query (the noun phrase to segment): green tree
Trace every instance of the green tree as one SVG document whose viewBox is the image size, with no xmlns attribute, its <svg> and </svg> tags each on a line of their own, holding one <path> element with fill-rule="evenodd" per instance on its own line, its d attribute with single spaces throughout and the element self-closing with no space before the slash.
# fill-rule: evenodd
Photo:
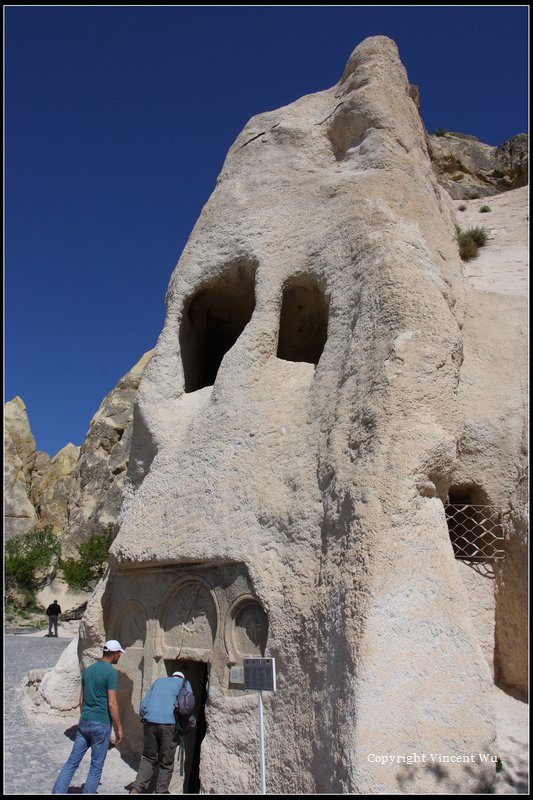
<svg viewBox="0 0 533 800">
<path fill-rule="evenodd" d="M 46 526 L 41 529 L 33 530 L 23 536 L 8 540 L 5 545 L 5 570 L 6 588 L 11 589 L 17 589 L 24 597 L 24 605 L 35 605 L 35 595 L 39 582 L 38 572 L 49 568 L 60 555 L 60 543 L 51 526 Z"/>
<path fill-rule="evenodd" d="M 109 524 L 101 533 L 92 535 L 86 542 L 81 543 L 78 547 L 79 559 L 71 558 L 60 561 L 60 567 L 70 588 L 85 589 L 90 588 L 90 583 L 99 580 L 106 568 L 109 549 L 114 537 L 112 524 Z"/>
</svg>

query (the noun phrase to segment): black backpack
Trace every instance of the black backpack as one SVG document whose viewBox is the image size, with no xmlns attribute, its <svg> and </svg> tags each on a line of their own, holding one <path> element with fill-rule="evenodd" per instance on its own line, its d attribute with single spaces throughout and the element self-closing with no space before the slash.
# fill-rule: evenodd
<svg viewBox="0 0 533 800">
<path fill-rule="evenodd" d="M 195 703 L 194 693 L 184 684 L 177 695 L 174 711 L 176 731 L 181 736 L 185 735 L 196 726 L 196 719 L 193 714 Z"/>
</svg>

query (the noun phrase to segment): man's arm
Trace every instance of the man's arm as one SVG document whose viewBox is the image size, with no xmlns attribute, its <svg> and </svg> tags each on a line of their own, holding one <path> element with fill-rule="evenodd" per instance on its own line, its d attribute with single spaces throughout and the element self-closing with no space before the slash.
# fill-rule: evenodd
<svg viewBox="0 0 533 800">
<path fill-rule="evenodd" d="M 123 732 L 120 720 L 116 691 L 117 690 L 108 690 L 107 694 L 109 711 L 112 721 L 116 736 L 115 743 L 117 746 L 123 740 Z"/>
<path fill-rule="evenodd" d="M 82 711 L 83 703 L 83 685 L 80 690 L 79 704 L 80 708 L 80 712 Z"/>
<path fill-rule="evenodd" d="M 152 688 L 153 684 L 152 685 L 142 700 L 141 700 L 139 709 L 141 721 L 143 720 L 147 713 L 148 709 L 149 700 L 152 692 Z"/>
</svg>

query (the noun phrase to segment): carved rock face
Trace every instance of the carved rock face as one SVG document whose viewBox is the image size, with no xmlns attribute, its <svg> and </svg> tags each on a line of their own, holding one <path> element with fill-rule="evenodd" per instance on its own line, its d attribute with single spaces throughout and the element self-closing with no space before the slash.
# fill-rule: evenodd
<svg viewBox="0 0 533 800">
<path fill-rule="evenodd" d="M 464 609 L 466 600 L 449 541 L 443 505 L 451 479 L 462 420 L 456 394 L 461 362 L 461 271 L 449 206 L 433 175 L 421 123 L 394 43 L 378 36 L 360 44 L 336 87 L 252 119 L 232 146 L 212 196 L 203 211 L 170 281 L 165 325 L 138 392 L 128 473 L 130 481 L 111 555 L 111 573 L 102 598 L 88 614 L 83 647 L 94 646 L 99 636 L 130 637 L 132 644 L 120 664 L 130 696 L 130 746 L 138 746 L 137 700 L 153 679 L 184 663 L 203 687 L 198 665 L 210 663 L 199 777 L 203 791 L 246 793 L 257 790 L 256 700 L 230 681 L 230 667 L 247 655 L 269 654 L 277 659 L 278 692 L 267 699 L 268 757 L 277 767 L 269 774 L 269 792 L 403 792 L 416 780 L 417 791 L 480 790 L 490 782 L 494 767 L 452 763 L 443 770 L 372 761 L 371 754 L 494 752 L 492 719 L 483 698 L 490 678 Z"/>
</svg>

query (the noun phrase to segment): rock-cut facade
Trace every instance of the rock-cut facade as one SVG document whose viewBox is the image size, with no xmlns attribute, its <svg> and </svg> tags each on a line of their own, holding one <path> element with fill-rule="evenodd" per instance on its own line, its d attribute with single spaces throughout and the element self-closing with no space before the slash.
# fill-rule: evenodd
<svg viewBox="0 0 533 800">
<path fill-rule="evenodd" d="M 80 663 L 98 657 L 103 640 L 116 637 L 123 645 L 118 689 L 128 749 L 139 754 L 143 744 L 138 701 L 154 679 L 183 668 L 196 691 L 198 726 L 187 742 L 184 777 L 175 769 L 173 792 L 250 794 L 259 791 L 257 698 L 243 687 L 239 671 L 245 657 L 276 658 L 277 691 L 264 694 L 267 786 L 268 793 L 472 793 L 490 790 L 496 764 L 476 757 L 498 751 L 489 696 L 494 671 L 505 671 L 517 638 L 501 636 L 498 656 L 481 648 L 475 608 L 478 574 L 468 586 L 450 539 L 446 505 L 486 505 L 513 510 L 519 505 L 523 434 L 514 422 L 502 438 L 500 412 L 487 397 L 483 413 L 472 389 L 489 369 L 478 346 L 470 352 L 463 332 L 476 330 L 454 231 L 453 204 L 432 171 L 424 129 L 394 42 L 375 36 L 356 47 L 337 86 L 252 118 L 231 147 L 213 193 L 202 212 L 169 282 L 166 321 L 137 393 L 125 495 L 106 579 L 100 584 L 80 625 Z M 520 597 L 489 611 L 506 628 Z M 525 674 L 518 661 L 511 682 L 519 685 Z M 506 368 L 514 374 L 522 367 L 516 354 Z M 492 445 L 496 455 L 489 470 L 483 458 Z M 506 536 L 516 535 L 511 512 Z"/>
</svg>

